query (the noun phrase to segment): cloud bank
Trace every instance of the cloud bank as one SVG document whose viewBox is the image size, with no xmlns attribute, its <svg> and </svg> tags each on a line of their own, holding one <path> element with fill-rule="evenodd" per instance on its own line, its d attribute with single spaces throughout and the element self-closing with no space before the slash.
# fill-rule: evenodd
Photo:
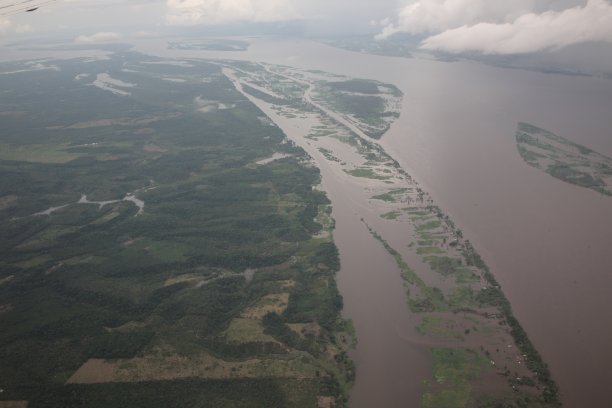
<svg viewBox="0 0 612 408">
<path fill-rule="evenodd" d="M 377 38 L 386 38 L 398 32 L 405 32 L 413 34 L 426 33 L 431 35 L 422 42 L 421 48 L 451 52 L 478 52 L 486 54 L 519 54 L 558 49 L 575 44 L 599 41 L 612 43 L 612 5 L 606 0 L 590 0 L 585 4 L 554 11 L 535 12 L 536 7 L 551 6 L 544 1 L 526 0 L 508 1 L 476 0 L 420 0 L 405 7 L 401 10 L 396 23 L 387 24 Z"/>
<path fill-rule="evenodd" d="M 378 38 L 386 38 L 396 33 L 405 32 L 412 34 L 439 32 L 447 29 L 465 25 L 475 24 L 484 20 L 493 22 L 502 21 L 509 17 L 517 17 L 530 10 L 534 5 L 534 0 L 518 0 L 506 1 L 484 0 L 420 0 L 407 5 L 400 10 L 396 23 L 385 22 L 383 29 Z"/>
<path fill-rule="evenodd" d="M 169 24 L 174 25 L 219 24 L 223 24 L 239 22 L 272 22 L 285 21 L 297 17 L 296 13 L 290 0 L 166 0 L 166 6 L 167 10 L 166 19 Z"/>
</svg>

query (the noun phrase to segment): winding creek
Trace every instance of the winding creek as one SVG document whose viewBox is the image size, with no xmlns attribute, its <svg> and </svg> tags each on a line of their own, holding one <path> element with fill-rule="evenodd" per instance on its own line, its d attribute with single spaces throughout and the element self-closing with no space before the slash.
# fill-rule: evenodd
<svg viewBox="0 0 612 408">
<path fill-rule="evenodd" d="M 98 205 L 99 208 L 112 204 L 124 201 L 130 202 L 134 204 L 138 210 L 135 216 L 137 216 L 143 213 L 145 204 L 143 200 L 138 199 L 133 193 L 129 193 L 122 199 L 118 200 L 96 201 L 92 201 L 88 200 L 86 195 L 81 195 L 81 197 L 77 202 L 48 208 L 48 209 L 32 214 L 33 216 L 37 216 L 50 215 L 55 212 L 71 205 L 78 204 L 91 204 Z"/>
</svg>

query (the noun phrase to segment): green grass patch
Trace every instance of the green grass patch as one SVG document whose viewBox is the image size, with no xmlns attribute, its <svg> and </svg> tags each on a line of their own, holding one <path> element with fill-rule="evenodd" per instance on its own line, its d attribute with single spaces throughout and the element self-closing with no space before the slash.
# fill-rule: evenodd
<svg viewBox="0 0 612 408">
<path fill-rule="evenodd" d="M 485 368 L 489 362 L 487 358 L 479 353 L 470 349 L 454 348 L 430 348 L 433 359 L 433 377 L 438 384 L 447 384 L 451 385 L 463 383 L 466 380 L 476 380 L 481 372 L 483 368 Z"/>
<path fill-rule="evenodd" d="M 459 386 L 454 389 L 430 393 L 430 392 L 423 394 L 421 402 L 423 408 L 461 408 L 468 407 L 472 399 L 470 387 L 466 386 Z"/>
<path fill-rule="evenodd" d="M 397 198 L 398 195 L 406 193 L 408 189 L 406 188 L 400 188 L 398 189 L 390 190 L 389 192 L 377 195 L 370 197 L 373 199 L 381 200 L 387 202 L 397 202 L 398 196 Z"/>
<path fill-rule="evenodd" d="M 229 327 L 225 333 L 225 337 L 228 342 L 237 343 L 260 342 L 267 342 L 274 341 L 274 338 L 264 333 L 264 329 L 262 325 L 261 320 L 257 319 L 241 318 L 235 318 L 230 323 Z"/>
<path fill-rule="evenodd" d="M 426 222 L 422 224 L 417 225 L 416 228 L 417 232 L 422 232 L 434 230 L 440 228 L 441 224 L 442 223 L 438 220 L 432 220 Z"/>
<path fill-rule="evenodd" d="M 432 270 L 441 274 L 444 276 L 448 276 L 453 274 L 459 271 L 463 264 L 461 259 L 457 258 L 453 258 L 444 256 L 438 256 L 430 255 L 424 257 L 423 260 L 428 263 Z"/>
<path fill-rule="evenodd" d="M 479 276 L 470 270 L 466 268 L 460 268 L 454 273 L 455 280 L 457 284 L 468 284 L 472 283 L 477 282 L 480 280 Z"/>
<path fill-rule="evenodd" d="M 416 327 L 419 334 L 431 336 L 437 339 L 446 340 L 461 340 L 463 339 L 462 335 L 453 329 L 453 321 L 449 319 L 445 319 L 437 316 L 424 316 L 419 326 Z"/>
<path fill-rule="evenodd" d="M 474 291 L 469 287 L 464 286 L 460 286 L 453 289 L 451 293 L 448 297 L 448 304 L 452 310 L 456 310 L 466 308 L 473 306 L 477 306 L 476 296 Z"/>
<path fill-rule="evenodd" d="M 394 220 L 398 218 L 401 214 L 401 212 L 397 211 L 391 211 L 381 215 L 382 218 L 389 220 Z"/>
<path fill-rule="evenodd" d="M 431 216 L 431 215 L 429 212 L 423 211 L 416 209 L 418 210 L 407 210 L 408 213 L 413 217 L 410 217 L 416 220 Z"/>
<path fill-rule="evenodd" d="M 389 193 L 386 193 L 377 195 L 371 197 L 371 199 L 381 200 L 387 202 L 396 202 L 396 197 L 393 195 Z"/>
<path fill-rule="evenodd" d="M 380 180 L 387 180 L 391 178 L 390 176 L 386 176 L 376 173 L 373 169 L 369 168 L 359 168 L 351 170 L 343 170 L 347 173 L 352 176 L 360 178 L 366 178 Z"/>
<path fill-rule="evenodd" d="M 476 381 L 482 371 L 487 366 L 488 361 L 485 357 L 474 351 L 467 349 L 437 348 L 430 348 L 433 360 L 432 374 L 435 381 L 438 385 L 444 386 L 444 390 L 425 393 L 422 397 L 422 405 L 426 408 L 462 408 L 469 407 L 474 400 L 473 389 L 471 382 Z"/>
</svg>

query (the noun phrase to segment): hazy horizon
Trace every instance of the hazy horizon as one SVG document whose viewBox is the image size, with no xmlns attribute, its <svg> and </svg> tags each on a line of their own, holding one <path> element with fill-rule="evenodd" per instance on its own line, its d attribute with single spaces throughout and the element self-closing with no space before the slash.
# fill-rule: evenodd
<svg viewBox="0 0 612 408">
<path fill-rule="evenodd" d="M 488 58 L 500 56 L 532 62 L 542 60 L 549 66 L 580 71 L 609 74 L 612 70 L 612 5 L 609 0 L 522 0 L 511 2 L 476 0 L 411 0 L 353 1 L 343 0 L 332 2 L 296 0 L 139 0 L 135 1 L 61 0 L 50 2 L 42 0 L 27 2 L 28 6 L 41 4 L 41 8 L 31 13 L 21 12 L 11 15 L 0 15 L 0 42 L 4 44 L 55 39 L 82 44 L 106 42 L 125 42 L 135 37 L 181 35 L 225 35 L 272 34 L 313 37 L 352 36 L 361 35 L 368 40 L 410 42 L 418 50 Z M 0 4 L 3 14 L 8 13 L 23 2 L 2 0 Z"/>
</svg>

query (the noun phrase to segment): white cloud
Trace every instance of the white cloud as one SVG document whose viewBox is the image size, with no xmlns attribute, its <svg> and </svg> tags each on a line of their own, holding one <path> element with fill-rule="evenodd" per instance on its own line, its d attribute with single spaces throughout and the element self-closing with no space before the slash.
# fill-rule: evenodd
<svg viewBox="0 0 612 408">
<path fill-rule="evenodd" d="M 166 18 L 168 23 L 172 25 L 213 24 L 220 24 L 238 22 L 273 22 L 289 20 L 298 17 L 290 0 L 166 0 L 167 11 Z"/>
<path fill-rule="evenodd" d="M 382 29 L 376 38 L 384 39 L 401 32 L 413 34 L 426 34 L 430 36 L 421 43 L 421 48 L 454 52 L 470 51 L 491 54 L 509 54 L 538 52 L 543 50 L 558 49 L 574 44 L 597 41 L 612 42 L 612 5 L 609 0 L 413 0 L 401 8 L 395 21 L 381 21 Z"/>
<path fill-rule="evenodd" d="M 453 52 L 474 51 L 490 54 L 507 54 L 528 53 L 552 49 L 558 49 L 569 45 L 593 41 L 599 41 L 612 42 L 612 4 L 604 0 L 589 0 L 585 6 L 579 6 L 559 11 L 548 11 L 540 14 L 528 13 L 521 16 L 512 21 L 503 23 L 495 23 L 483 22 L 472 25 L 466 25 L 441 32 L 426 39 L 422 44 L 422 48 L 433 50 L 440 50 Z"/>
<path fill-rule="evenodd" d="M 82 35 L 75 39 L 75 43 L 93 43 L 110 42 L 119 40 L 122 38 L 121 34 L 114 32 L 99 32 L 90 36 Z"/>
<path fill-rule="evenodd" d="M 400 32 L 404 32 L 413 34 L 438 32 L 448 29 L 477 23 L 483 21 L 500 22 L 517 17 L 533 8 L 537 0 L 513 0 L 509 1 L 479 0 L 417 0 L 403 7 L 400 11 L 396 23 L 391 23 L 387 20 L 381 22 L 384 27 L 378 38 L 383 39 Z"/>
</svg>

